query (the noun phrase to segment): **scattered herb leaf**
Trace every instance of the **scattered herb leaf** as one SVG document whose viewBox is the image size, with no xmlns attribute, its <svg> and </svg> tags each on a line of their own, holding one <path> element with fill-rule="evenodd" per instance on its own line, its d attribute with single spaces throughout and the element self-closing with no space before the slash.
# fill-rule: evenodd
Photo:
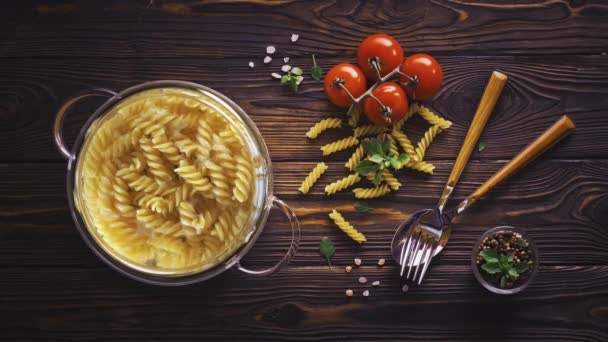
<svg viewBox="0 0 608 342">
<path fill-rule="evenodd" d="M 289 86 L 290 89 L 295 93 L 297 92 L 299 88 L 299 84 L 301 83 L 303 79 L 302 74 L 302 69 L 298 67 L 293 67 L 283 75 L 281 77 L 281 84 Z"/>
<path fill-rule="evenodd" d="M 382 173 L 377 171 L 374 177 L 373 184 L 377 187 L 379 186 L 381 181 L 382 181 Z"/>
<path fill-rule="evenodd" d="M 484 150 L 485 148 L 485 143 L 483 142 L 479 142 L 478 145 L 478 151 L 480 152 Z"/>
<path fill-rule="evenodd" d="M 323 71 L 322 71 L 321 67 L 318 66 L 316 62 L 315 55 L 312 55 L 313 62 L 313 66 L 311 70 L 311 77 L 316 80 L 319 81 L 320 81 L 323 75 Z"/>
<path fill-rule="evenodd" d="M 355 201 L 353 205 L 358 212 L 366 213 L 370 211 L 371 209 L 366 201 Z"/>
<path fill-rule="evenodd" d="M 405 154 L 396 155 L 389 152 L 390 151 L 391 141 L 382 141 L 376 138 L 363 140 L 361 143 L 365 152 L 372 155 L 368 159 L 361 161 L 353 170 L 361 175 L 367 176 L 372 172 L 376 173 L 374 174 L 373 182 L 377 188 L 382 180 L 382 170 L 390 168 L 398 169 L 409 160 L 409 157 Z"/>
<path fill-rule="evenodd" d="M 321 256 L 326 259 L 329 266 L 330 270 L 332 270 L 331 259 L 335 254 L 335 248 L 333 242 L 326 237 L 323 237 L 320 241 L 319 251 Z"/>
<path fill-rule="evenodd" d="M 370 160 L 364 160 L 355 166 L 354 171 L 364 176 L 370 173 L 371 172 L 377 172 L 379 165 Z"/>
</svg>

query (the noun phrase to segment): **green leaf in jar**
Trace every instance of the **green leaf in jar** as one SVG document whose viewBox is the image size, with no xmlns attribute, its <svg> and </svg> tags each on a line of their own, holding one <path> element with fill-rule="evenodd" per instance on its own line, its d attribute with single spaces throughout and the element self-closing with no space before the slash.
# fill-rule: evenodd
<svg viewBox="0 0 608 342">
<path fill-rule="evenodd" d="M 498 262 L 487 262 L 481 266 L 482 269 L 489 274 L 495 274 L 499 272 L 501 268 Z"/>
<path fill-rule="evenodd" d="M 518 274 L 524 273 L 524 272 L 528 271 L 528 264 L 524 263 L 521 263 L 516 265 L 515 264 L 514 268 Z"/>
<path fill-rule="evenodd" d="M 480 252 L 480 256 L 487 262 L 497 263 L 498 261 L 498 255 L 495 251 L 491 249 L 487 249 Z"/>
</svg>

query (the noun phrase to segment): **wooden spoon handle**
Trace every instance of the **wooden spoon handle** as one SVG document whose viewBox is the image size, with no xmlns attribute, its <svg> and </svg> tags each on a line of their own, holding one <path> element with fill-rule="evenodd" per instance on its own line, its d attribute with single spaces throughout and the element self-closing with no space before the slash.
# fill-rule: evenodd
<svg viewBox="0 0 608 342">
<path fill-rule="evenodd" d="M 537 157 L 570 133 L 575 127 L 575 125 L 568 116 L 564 115 L 540 136 L 525 148 L 500 170 L 477 189 L 471 196 L 475 200 L 480 198 L 502 181 L 516 172 L 523 166 Z"/>
<path fill-rule="evenodd" d="M 456 184 L 463 171 L 466 164 L 484 128 L 507 80 L 507 76 L 497 71 L 493 71 L 479 104 L 475 115 L 453 167 L 446 186 L 453 188 Z"/>
</svg>

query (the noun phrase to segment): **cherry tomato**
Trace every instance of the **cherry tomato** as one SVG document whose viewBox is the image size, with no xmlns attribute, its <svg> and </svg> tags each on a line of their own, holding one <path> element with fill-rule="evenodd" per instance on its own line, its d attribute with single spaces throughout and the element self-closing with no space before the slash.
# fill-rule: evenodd
<svg viewBox="0 0 608 342">
<path fill-rule="evenodd" d="M 386 82 L 379 85 L 371 94 L 380 101 L 386 109 L 390 111 L 389 115 L 385 116 L 385 111 L 376 100 L 370 97 L 365 98 L 363 102 L 363 108 L 366 115 L 371 122 L 378 125 L 389 125 L 395 123 L 404 117 L 408 109 L 408 105 L 407 96 L 402 88 L 396 82 Z"/>
<path fill-rule="evenodd" d="M 336 85 L 336 82 L 342 82 L 351 95 L 356 98 L 362 95 L 367 90 L 366 87 L 367 81 L 362 71 L 355 65 L 346 63 L 342 63 L 333 67 L 327 74 L 324 80 L 324 89 L 327 96 L 332 103 L 339 107 L 347 108 L 352 104 L 352 100 L 342 88 Z"/>
<path fill-rule="evenodd" d="M 369 61 L 375 57 L 378 57 L 380 61 L 380 72 L 381 76 L 384 76 L 399 66 L 403 61 L 404 55 L 403 50 L 399 43 L 391 36 L 384 34 L 375 34 L 366 38 L 360 45 L 357 51 L 357 57 L 359 65 L 369 79 L 373 80 L 377 80 L 377 75 Z"/>
<path fill-rule="evenodd" d="M 416 100 L 425 100 L 431 98 L 437 93 L 441 86 L 443 78 L 442 69 L 439 63 L 432 57 L 426 54 L 414 54 L 406 59 L 403 63 L 401 68 L 401 72 L 412 77 L 416 76 L 418 80 L 418 84 L 413 86 L 405 85 L 404 87 L 410 97 Z M 406 77 L 401 76 L 399 81 L 403 84 L 407 84 L 408 81 Z"/>
</svg>

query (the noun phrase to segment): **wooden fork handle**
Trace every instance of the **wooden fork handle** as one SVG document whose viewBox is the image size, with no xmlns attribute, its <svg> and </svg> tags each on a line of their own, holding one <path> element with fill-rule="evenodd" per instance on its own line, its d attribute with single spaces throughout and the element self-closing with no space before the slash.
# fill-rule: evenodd
<svg viewBox="0 0 608 342">
<path fill-rule="evenodd" d="M 462 173 L 467 162 L 491 114 L 505 84 L 507 80 L 507 76 L 497 71 L 493 71 L 479 104 L 476 112 L 465 139 L 455 162 L 447 183 L 446 187 L 454 187 Z"/>
<path fill-rule="evenodd" d="M 575 127 L 575 125 L 568 116 L 564 115 L 540 136 L 525 148 L 515 157 L 499 171 L 476 190 L 471 196 L 475 200 L 480 198 L 502 181 L 513 174 L 526 164 L 540 155 L 545 151 L 570 133 Z"/>
</svg>

